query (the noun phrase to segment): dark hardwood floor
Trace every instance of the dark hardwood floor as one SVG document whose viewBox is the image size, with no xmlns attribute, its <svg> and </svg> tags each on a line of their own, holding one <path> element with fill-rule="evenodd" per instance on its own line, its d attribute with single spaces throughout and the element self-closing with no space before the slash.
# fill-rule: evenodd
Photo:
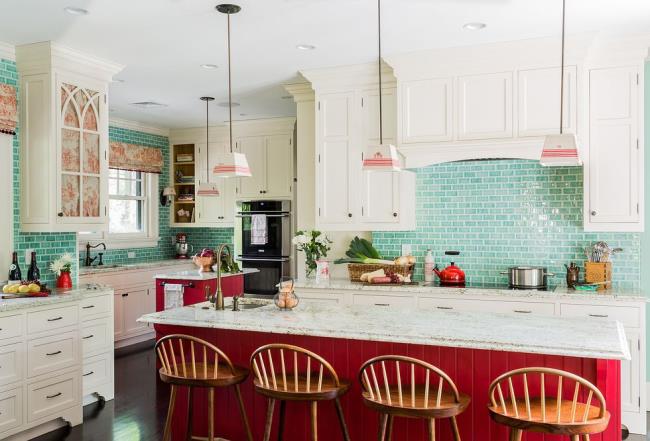
<svg viewBox="0 0 650 441">
<path fill-rule="evenodd" d="M 64 428 L 36 438 L 35 441 L 107 441 L 111 440 L 130 441 L 160 441 L 162 437 L 162 429 L 166 415 L 169 391 L 167 386 L 157 380 L 155 369 L 155 355 L 153 349 L 153 341 L 116 351 L 115 368 L 115 399 L 107 402 L 103 407 L 98 404 L 92 404 L 84 407 L 84 423 L 71 429 Z"/>
</svg>

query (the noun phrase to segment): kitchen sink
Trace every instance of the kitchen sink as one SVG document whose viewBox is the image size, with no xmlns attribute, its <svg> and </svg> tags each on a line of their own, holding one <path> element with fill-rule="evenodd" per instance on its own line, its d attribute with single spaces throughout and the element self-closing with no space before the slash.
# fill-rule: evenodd
<svg viewBox="0 0 650 441">
<path fill-rule="evenodd" d="M 272 302 L 268 300 L 254 299 L 243 298 L 239 300 L 239 307 L 240 311 L 256 309 L 272 304 Z M 196 304 L 190 306 L 194 308 L 203 309 L 210 309 L 214 310 L 214 305 L 207 302 L 204 302 Z M 225 298 L 225 310 L 232 310 L 232 298 Z"/>
</svg>

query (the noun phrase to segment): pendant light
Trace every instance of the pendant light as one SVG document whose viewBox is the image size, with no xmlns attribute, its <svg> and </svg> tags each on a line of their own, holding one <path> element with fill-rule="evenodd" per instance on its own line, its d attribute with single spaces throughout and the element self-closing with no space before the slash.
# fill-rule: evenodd
<svg viewBox="0 0 650 441">
<path fill-rule="evenodd" d="M 215 183 L 209 183 L 209 171 L 210 163 L 209 159 L 210 155 L 209 138 L 209 103 L 215 99 L 209 96 L 204 96 L 199 98 L 206 103 L 206 182 L 200 184 L 197 190 L 197 196 L 210 197 L 215 197 L 220 195 L 217 187 Z"/>
<path fill-rule="evenodd" d="M 562 10 L 561 59 L 560 106 L 560 133 L 553 135 L 547 135 L 545 139 L 542 154 L 540 160 L 541 165 L 546 166 L 579 166 L 583 163 L 580 161 L 576 135 L 573 133 L 563 133 L 563 123 L 564 83 L 565 53 L 565 28 L 566 0 L 562 0 Z"/>
<path fill-rule="evenodd" d="M 397 172 L 402 170 L 402 161 L 399 153 L 396 147 L 391 144 L 384 144 L 383 139 L 383 125 L 382 74 L 382 54 L 381 31 L 381 0 L 377 0 L 378 22 L 378 72 L 379 94 L 379 135 L 380 141 L 379 145 L 370 145 L 365 148 L 362 164 L 362 170 L 367 171 L 390 171 Z"/>
<path fill-rule="evenodd" d="M 232 115 L 232 89 L 231 66 L 231 34 L 230 15 L 238 13 L 241 9 L 240 6 L 232 4 L 221 4 L 215 7 L 219 12 L 227 15 L 227 22 L 228 36 L 227 40 L 228 56 L 228 74 L 229 118 L 229 142 L 230 150 L 220 158 L 213 170 L 215 176 L 224 178 L 235 177 L 250 177 L 251 173 L 246 156 L 242 153 L 234 152 L 233 147 L 232 124 L 233 124 Z"/>
</svg>

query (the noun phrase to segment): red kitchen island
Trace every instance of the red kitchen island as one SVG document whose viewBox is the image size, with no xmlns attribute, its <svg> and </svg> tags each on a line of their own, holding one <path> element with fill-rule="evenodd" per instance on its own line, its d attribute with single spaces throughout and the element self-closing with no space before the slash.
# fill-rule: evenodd
<svg viewBox="0 0 650 441">
<path fill-rule="evenodd" d="M 443 369 L 457 385 L 458 389 L 471 397 L 470 407 L 457 419 L 462 440 L 501 441 L 508 439 L 507 429 L 492 422 L 487 411 L 489 383 L 502 373 L 520 367 L 543 366 L 561 369 L 580 375 L 597 386 L 604 394 L 611 420 L 605 433 L 591 436 L 591 441 L 619 441 L 621 437 L 620 361 L 630 357 L 622 326 L 616 321 L 574 320 L 558 317 L 524 316 L 520 314 L 506 314 L 415 309 L 396 309 L 374 306 L 315 304 L 299 305 L 294 311 L 280 311 L 272 303 L 255 309 L 245 306 L 242 311 L 204 309 L 200 304 L 142 316 L 141 321 L 155 324 L 158 338 L 175 333 L 192 335 L 209 341 L 224 351 L 234 363 L 248 367 L 250 354 L 259 346 L 270 343 L 286 343 L 301 346 L 318 353 L 330 362 L 340 377 L 351 381 L 352 387 L 341 400 L 352 441 L 377 440 L 378 415 L 363 405 L 357 376 L 361 364 L 370 358 L 384 354 L 406 355 L 422 359 Z M 218 391 L 215 409 L 216 434 L 220 437 L 233 441 L 246 439 L 233 391 Z M 308 404 L 288 402 L 287 407 L 284 441 L 300 441 L 309 439 L 310 428 Z M 262 439 L 267 406 L 267 401 L 253 390 L 252 375 L 242 386 L 242 394 L 255 439 Z M 342 440 L 333 403 L 318 404 L 319 440 Z M 392 439 L 413 441 L 428 439 L 424 422 L 397 418 Z M 195 434 L 205 436 L 207 430 L 207 394 L 199 392 L 195 394 L 193 417 Z M 186 396 L 184 391 L 177 399 L 173 427 L 173 440 L 183 439 L 186 423 Z M 444 420 L 437 422 L 437 440 L 452 440 L 449 423 Z M 547 441 L 564 439 L 555 435 L 525 434 L 525 441 Z M 549 396 L 557 394 L 554 384 L 547 386 Z M 277 419 L 272 438 L 277 439 Z M 565 395 L 570 396 L 573 391 L 565 390 Z M 256 300 L 241 299 L 244 303 Z"/>
</svg>

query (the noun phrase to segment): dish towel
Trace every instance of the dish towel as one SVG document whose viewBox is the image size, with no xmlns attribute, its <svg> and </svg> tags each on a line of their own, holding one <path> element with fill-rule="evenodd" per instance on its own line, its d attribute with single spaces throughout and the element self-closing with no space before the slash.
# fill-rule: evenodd
<svg viewBox="0 0 650 441">
<path fill-rule="evenodd" d="M 268 242 L 267 216 L 263 214 L 256 214 L 251 216 L 251 245 L 266 245 Z"/>
<path fill-rule="evenodd" d="M 183 306 L 183 285 L 179 284 L 164 284 L 164 308 L 165 310 L 178 308 Z"/>
</svg>

